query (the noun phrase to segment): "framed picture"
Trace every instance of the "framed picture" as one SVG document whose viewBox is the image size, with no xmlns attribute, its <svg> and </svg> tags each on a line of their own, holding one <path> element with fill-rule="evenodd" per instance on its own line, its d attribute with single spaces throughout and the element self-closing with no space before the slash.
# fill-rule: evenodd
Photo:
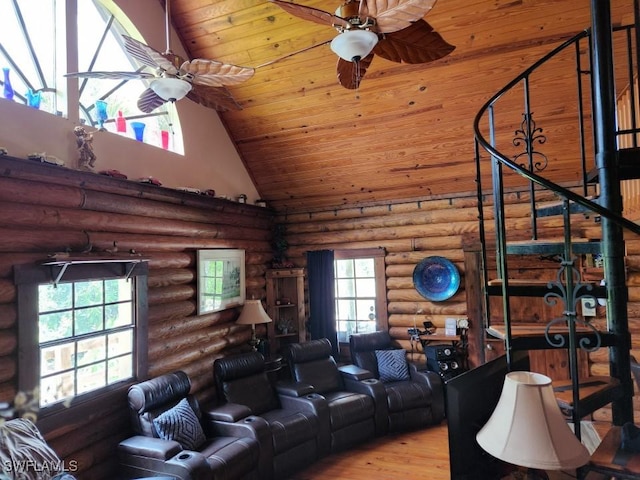
<svg viewBox="0 0 640 480">
<path fill-rule="evenodd" d="M 198 314 L 214 312 L 245 304 L 245 251 L 237 249 L 209 249 L 197 251 Z"/>
</svg>

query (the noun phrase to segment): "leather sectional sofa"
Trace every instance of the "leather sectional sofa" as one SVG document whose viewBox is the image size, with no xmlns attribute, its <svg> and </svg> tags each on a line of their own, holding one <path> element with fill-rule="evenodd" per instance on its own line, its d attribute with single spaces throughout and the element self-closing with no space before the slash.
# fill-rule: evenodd
<svg viewBox="0 0 640 480">
<path fill-rule="evenodd" d="M 388 431 L 418 428 L 440 423 L 444 417 L 444 401 L 442 385 L 438 375 L 418 371 L 404 360 L 403 352 L 381 343 L 385 339 L 372 337 L 359 342 L 381 352 L 374 363 L 378 370 L 372 371 L 353 364 L 338 368 L 331 354 L 331 344 L 325 339 L 290 345 L 284 351 L 285 364 L 290 368 L 290 378 L 273 382 L 265 370 L 265 359 L 258 351 L 220 358 L 214 362 L 213 374 L 218 400 L 214 406 L 201 408 L 189 393 L 190 383 L 184 372 L 176 372 L 130 387 L 129 404 L 136 435 L 120 443 L 119 452 L 124 474 L 135 477 L 169 475 L 181 480 L 196 479 L 226 480 L 231 479 L 284 479 L 327 454 L 344 450 Z M 167 412 L 174 413 L 181 404 L 184 412 L 185 402 L 190 406 L 204 435 L 193 445 L 188 444 L 191 426 L 187 426 L 187 444 L 178 438 L 168 440 L 159 438 L 172 430 L 158 424 L 158 417 Z M 386 376 L 386 367 L 378 362 L 392 356 L 391 366 L 404 371 L 403 362 L 410 377 L 401 379 Z"/>
</svg>

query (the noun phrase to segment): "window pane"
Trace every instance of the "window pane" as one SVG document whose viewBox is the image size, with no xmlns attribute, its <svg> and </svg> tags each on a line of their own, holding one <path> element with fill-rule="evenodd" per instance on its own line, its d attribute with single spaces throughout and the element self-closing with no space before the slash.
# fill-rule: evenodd
<svg viewBox="0 0 640 480">
<path fill-rule="evenodd" d="M 334 263 L 336 263 L 336 278 L 345 278 L 354 276 L 354 271 L 353 260 L 348 259 L 346 260 L 338 260 Z"/>
<path fill-rule="evenodd" d="M 133 320 L 132 303 L 121 303 L 119 304 L 105 306 L 105 329 L 113 328 L 132 324 Z"/>
<path fill-rule="evenodd" d="M 41 379 L 40 392 L 41 392 L 40 407 L 60 401 L 61 401 L 74 395 L 74 377 L 73 372 L 68 372 Z"/>
<path fill-rule="evenodd" d="M 367 259 L 355 259 L 355 277 L 375 277 L 374 264 L 374 260 L 371 258 Z"/>
<path fill-rule="evenodd" d="M 89 282 L 77 282 L 74 287 L 75 293 L 75 308 L 86 306 L 99 304 L 103 303 L 103 281 L 91 281 Z"/>
<path fill-rule="evenodd" d="M 77 394 L 81 394 L 106 386 L 106 362 L 102 362 L 84 367 L 77 370 Z"/>
<path fill-rule="evenodd" d="M 72 307 L 72 293 L 73 291 L 72 284 L 68 283 L 59 283 L 56 288 L 53 284 L 39 285 L 38 292 L 39 312 L 43 313 L 56 310 L 68 309 Z"/>
<path fill-rule="evenodd" d="M 356 280 L 357 286 L 358 297 L 371 297 L 375 298 L 376 294 L 376 285 L 375 278 L 369 278 L 367 279 L 359 278 Z"/>
<path fill-rule="evenodd" d="M 337 294 L 338 297 L 355 297 L 355 281 L 352 279 L 340 279 L 336 281 L 338 289 Z"/>
<path fill-rule="evenodd" d="M 356 318 L 355 302 L 351 300 L 346 300 L 340 299 L 337 303 L 337 318 L 340 320 L 351 320 Z"/>
<path fill-rule="evenodd" d="M 121 301 L 128 301 L 132 299 L 132 282 L 122 279 L 104 280 L 105 298 L 105 303 L 113 303 Z"/>
<path fill-rule="evenodd" d="M 81 366 L 96 362 L 105 359 L 106 355 L 106 339 L 104 335 L 95 337 L 84 340 L 78 341 L 77 365 Z"/>
<path fill-rule="evenodd" d="M 93 332 L 101 331 L 103 328 L 103 307 L 101 306 L 88 308 L 75 311 L 75 334 L 80 335 Z"/>
<path fill-rule="evenodd" d="M 71 311 L 67 311 L 65 312 L 39 315 L 39 342 L 42 343 L 58 339 L 66 338 L 72 336 L 72 320 Z"/>
<path fill-rule="evenodd" d="M 71 342 L 42 349 L 40 363 L 41 375 L 45 375 L 65 371 L 75 367 L 74 360 L 75 357 L 74 352 L 75 343 Z"/>
<path fill-rule="evenodd" d="M 126 355 L 124 356 L 109 360 L 108 365 L 108 383 L 111 384 L 121 380 L 124 380 L 132 377 L 133 375 L 132 365 L 133 365 L 132 359 L 132 355 Z"/>
<path fill-rule="evenodd" d="M 120 332 L 114 334 L 110 334 L 108 338 L 109 343 L 108 346 L 108 354 L 110 358 L 116 356 L 121 355 L 127 353 L 131 353 L 133 348 L 133 334 L 132 330 L 128 330 Z"/>
</svg>

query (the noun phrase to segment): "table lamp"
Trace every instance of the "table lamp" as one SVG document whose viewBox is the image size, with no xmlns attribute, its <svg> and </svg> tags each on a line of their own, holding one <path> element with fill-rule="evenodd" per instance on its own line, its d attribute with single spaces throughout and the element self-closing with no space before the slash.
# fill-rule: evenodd
<svg viewBox="0 0 640 480">
<path fill-rule="evenodd" d="M 527 478 L 548 478 L 544 470 L 557 470 L 577 468 L 587 463 L 590 457 L 586 448 L 573 433 L 562 414 L 553 392 L 550 378 L 542 374 L 522 371 L 517 371 L 506 374 L 501 395 L 497 405 L 489 420 L 479 432 L 476 437 L 477 442 L 486 452 L 505 462 L 528 468 Z"/>
<path fill-rule="evenodd" d="M 272 322 L 272 320 L 265 311 L 260 300 L 255 300 L 246 300 L 241 313 L 236 322 L 237 324 L 244 325 L 251 325 L 252 329 L 252 335 L 249 343 L 254 351 L 258 350 L 256 346 L 260 343 L 256 336 L 255 325 L 259 324 Z"/>
</svg>

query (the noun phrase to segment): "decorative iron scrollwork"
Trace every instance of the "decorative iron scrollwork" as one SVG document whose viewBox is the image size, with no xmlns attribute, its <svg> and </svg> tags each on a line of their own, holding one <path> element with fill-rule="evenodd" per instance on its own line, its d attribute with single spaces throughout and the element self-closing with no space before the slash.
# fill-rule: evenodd
<svg viewBox="0 0 640 480">
<path fill-rule="evenodd" d="M 514 161 L 518 162 L 522 168 L 527 168 L 531 171 L 544 171 L 548 165 L 548 160 L 546 155 L 541 152 L 535 150 L 534 143 L 543 144 L 547 141 L 546 136 L 542 134 L 543 129 L 536 126 L 536 122 L 532 118 L 533 113 L 524 113 L 520 129 L 514 131 L 515 136 L 512 142 L 514 146 L 518 147 L 524 144 L 525 151 L 514 156 Z M 527 162 L 520 163 L 519 159 L 526 156 Z"/>
<path fill-rule="evenodd" d="M 600 333 L 593 324 L 577 317 L 577 305 L 584 297 L 595 305 L 596 299 L 590 292 L 594 289 L 591 284 L 582 283 L 580 273 L 575 264 L 575 259 L 567 260 L 562 257 L 561 265 L 557 272 L 555 281 L 550 281 L 547 285 L 551 291 L 544 295 L 544 300 L 547 305 L 554 306 L 561 302 L 564 307 L 562 317 L 551 320 L 545 327 L 545 337 L 548 344 L 553 347 L 564 347 L 566 343 L 565 337 L 561 334 L 551 332 L 552 328 L 561 324 L 568 325 L 571 321 L 576 327 L 581 326 L 591 331 L 596 340 L 588 336 L 584 336 L 578 340 L 578 347 L 587 352 L 591 352 L 601 348 L 602 340 Z"/>
</svg>

